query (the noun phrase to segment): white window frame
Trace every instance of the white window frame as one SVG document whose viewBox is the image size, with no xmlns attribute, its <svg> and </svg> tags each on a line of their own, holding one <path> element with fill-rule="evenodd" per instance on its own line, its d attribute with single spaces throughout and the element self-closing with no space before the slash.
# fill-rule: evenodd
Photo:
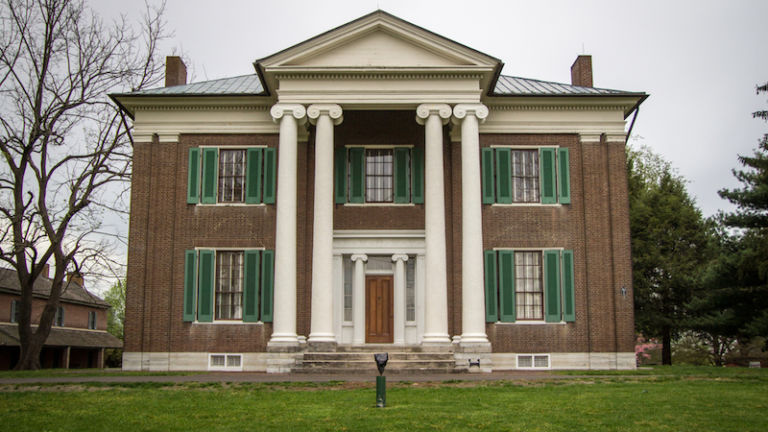
<svg viewBox="0 0 768 432">
<path fill-rule="evenodd" d="M 208 353 L 208 371 L 243 371 L 243 354 L 239 353 Z M 224 356 L 224 366 L 213 366 L 213 358 L 219 356 Z M 228 366 L 229 360 L 231 358 L 239 358 L 239 366 Z"/>
<path fill-rule="evenodd" d="M 516 368 L 522 370 L 547 370 L 551 369 L 551 358 L 550 354 L 534 353 L 528 353 L 524 354 L 516 354 Z M 547 366 L 543 367 L 542 366 L 536 367 L 536 357 L 542 358 L 546 358 Z M 521 359 L 526 357 L 530 358 L 531 366 L 529 367 L 524 366 L 520 366 Z"/>
<path fill-rule="evenodd" d="M 530 145 L 523 145 L 519 146 L 515 145 L 507 145 L 500 144 L 496 145 L 492 145 L 489 147 L 493 149 L 502 148 L 510 149 L 511 151 L 520 150 L 535 150 L 539 151 L 542 148 L 552 148 L 556 149 L 555 153 L 556 169 L 557 169 L 558 164 L 559 152 L 556 150 L 563 147 L 559 145 L 538 145 L 534 146 Z M 539 196 L 539 202 L 523 202 L 501 203 L 494 202 L 491 206 L 508 207 L 543 207 L 564 206 L 559 201 L 555 203 L 545 204 L 541 202 L 541 193 Z M 559 188 L 558 181 L 556 178 L 556 194 L 559 194 Z M 539 170 L 539 185 L 541 188 L 541 180 L 540 167 Z M 494 156 L 494 173 L 495 171 L 495 154 Z M 511 170 L 509 175 L 512 175 Z M 559 172 L 555 175 L 559 175 Z"/>
<path fill-rule="evenodd" d="M 245 178 L 244 182 L 247 181 L 247 172 L 248 168 L 247 163 L 247 149 L 266 149 L 271 147 L 264 145 L 234 145 L 230 146 L 226 145 L 202 145 L 196 147 L 200 149 L 199 166 L 200 183 L 198 193 L 202 194 L 202 161 L 203 159 L 202 150 L 206 148 L 212 148 L 217 149 L 217 155 L 216 198 L 216 202 L 207 204 L 199 202 L 195 205 L 211 207 L 214 206 L 230 207 L 249 206 L 247 207 L 258 206 L 264 206 L 268 205 L 263 202 L 263 197 L 261 203 L 255 203 L 251 204 L 245 203 L 245 199 L 241 202 L 220 202 L 218 194 L 219 175 L 218 174 L 221 150 L 246 150 L 245 171 Z M 262 168 L 262 186 L 263 188 L 264 177 L 264 171 Z"/>
</svg>

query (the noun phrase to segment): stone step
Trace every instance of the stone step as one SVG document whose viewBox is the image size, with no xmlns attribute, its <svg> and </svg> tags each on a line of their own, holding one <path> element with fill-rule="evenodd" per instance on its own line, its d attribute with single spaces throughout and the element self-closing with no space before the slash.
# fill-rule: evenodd
<svg viewBox="0 0 768 432">
<path fill-rule="evenodd" d="M 374 363 L 374 358 L 373 353 L 353 352 L 346 353 L 332 352 L 308 352 L 303 355 L 304 361 L 313 360 L 338 360 L 361 361 L 369 361 Z M 434 353 L 412 352 L 389 352 L 389 361 L 408 360 L 453 360 L 454 357 L 452 353 Z"/>
<path fill-rule="evenodd" d="M 371 375 L 372 377 L 378 375 L 378 372 L 375 368 L 371 369 L 355 369 L 343 367 L 328 367 L 324 368 L 299 368 L 292 370 L 292 373 L 307 374 L 332 374 Z M 449 374 L 466 372 L 466 369 L 442 368 L 414 368 L 392 369 L 387 368 L 384 375 L 396 375 L 419 374 L 433 373 L 434 374 Z"/>
<path fill-rule="evenodd" d="M 303 368 L 310 368 L 314 369 L 331 368 L 365 369 L 376 370 L 376 364 L 372 361 L 360 361 L 328 360 L 320 361 L 318 360 L 310 361 L 304 360 L 301 366 Z M 452 360 L 409 360 L 389 362 L 386 367 L 386 371 L 399 369 L 424 368 L 453 369 L 456 361 Z"/>
<path fill-rule="evenodd" d="M 418 345 L 394 346 L 391 344 L 366 344 L 364 345 L 340 345 L 336 347 L 336 352 L 361 352 L 368 353 L 399 352 L 410 352 L 414 353 L 419 352 L 434 352 L 453 353 L 452 348 L 447 348 L 441 347 L 437 348 Z"/>
</svg>

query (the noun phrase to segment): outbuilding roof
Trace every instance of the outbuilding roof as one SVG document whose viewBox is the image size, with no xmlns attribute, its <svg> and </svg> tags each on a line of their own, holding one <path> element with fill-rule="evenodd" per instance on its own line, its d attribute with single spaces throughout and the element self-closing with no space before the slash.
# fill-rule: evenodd
<svg viewBox="0 0 768 432">
<path fill-rule="evenodd" d="M 123 346 L 122 342 L 116 337 L 105 331 L 52 327 L 48 337 L 45 342 L 44 346 L 66 346 L 86 348 L 119 348 Z M 0 324 L 0 346 L 19 346 L 18 324 Z"/>
<path fill-rule="evenodd" d="M 105 309 L 110 307 L 109 304 L 97 296 L 91 293 L 82 286 L 73 280 L 69 283 L 65 283 L 60 297 L 60 301 L 87 305 Z M 4 268 L 0 268 L 0 291 L 15 294 L 20 294 L 21 292 L 18 279 L 14 270 Z M 41 275 L 35 282 L 33 289 L 33 294 L 35 297 L 46 298 L 50 295 L 52 280 Z"/>
</svg>

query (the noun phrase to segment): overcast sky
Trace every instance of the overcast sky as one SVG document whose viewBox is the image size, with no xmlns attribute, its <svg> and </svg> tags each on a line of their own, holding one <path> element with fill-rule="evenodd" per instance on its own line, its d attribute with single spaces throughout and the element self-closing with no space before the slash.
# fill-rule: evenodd
<svg viewBox="0 0 768 432">
<path fill-rule="evenodd" d="M 768 128 L 768 123 L 752 118 L 751 112 L 768 107 L 768 95 L 756 95 L 755 86 L 768 81 L 768 24 L 768 1 L 523 1 L 419 1 L 415 0 L 293 1 L 238 1 L 168 0 L 165 19 L 174 36 L 164 45 L 164 52 L 182 52 L 191 62 L 188 66 L 195 81 L 254 73 L 252 62 L 371 12 L 379 8 L 408 21 L 502 60 L 505 64 L 502 74 L 570 83 L 570 67 L 577 54 L 592 54 L 595 87 L 647 92 L 651 95 L 642 106 L 633 133 L 633 142 L 646 144 L 673 164 L 689 182 L 689 190 L 706 216 L 731 207 L 717 196 L 717 189 L 737 186 L 730 169 L 738 167 L 737 154 L 750 154 Z M 136 20 L 143 9 L 141 2 L 114 0 L 93 0 L 91 4 L 107 18 L 121 12 Z"/>
</svg>

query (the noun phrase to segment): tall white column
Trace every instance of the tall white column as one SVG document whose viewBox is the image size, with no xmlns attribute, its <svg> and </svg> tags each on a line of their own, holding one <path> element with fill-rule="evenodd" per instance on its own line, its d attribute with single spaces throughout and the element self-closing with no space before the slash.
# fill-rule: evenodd
<svg viewBox="0 0 768 432">
<path fill-rule="evenodd" d="M 273 347 L 288 346 L 298 346 L 296 326 L 297 221 L 297 160 L 298 126 L 306 120 L 306 110 L 302 105 L 290 104 L 277 104 L 272 107 L 271 112 L 274 121 L 279 123 L 277 204 L 276 211 L 274 311 L 273 324 L 273 334 L 267 346 Z"/>
<path fill-rule="evenodd" d="M 405 344 L 405 311 L 406 307 L 405 296 L 406 282 L 405 267 L 405 263 L 408 259 L 408 255 L 404 254 L 394 254 L 391 258 L 395 263 L 394 282 L 393 305 L 394 309 L 393 313 L 394 329 L 394 344 Z"/>
<path fill-rule="evenodd" d="M 367 255 L 363 254 L 356 254 L 351 256 L 351 260 L 355 263 L 353 279 L 353 344 L 357 345 L 361 345 L 365 343 L 365 274 L 364 264 L 367 260 Z"/>
<path fill-rule="evenodd" d="M 313 244 L 312 267 L 311 316 L 311 326 L 308 344 L 324 343 L 337 343 L 333 328 L 332 262 L 333 256 L 333 165 L 334 143 L 334 126 L 342 122 L 342 108 L 338 105 L 330 104 L 328 105 L 310 105 L 307 109 L 307 115 L 311 123 L 316 124 L 315 156 Z"/>
<path fill-rule="evenodd" d="M 452 343 L 448 334 L 447 309 L 447 274 L 444 185 L 443 150 L 443 128 L 451 114 L 451 108 L 444 104 L 424 104 L 417 107 L 417 123 L 425 125 L 425 220 L 426 282 L 425 327 L 422 343 L 428 345 L 439 345 Z"/>
<path fill-rule="evenodd" d="M 489 343 L 485 330 L 485 307 L 482 234 L 481 182 L 479 136 L 479 125 L 488 115 L 488 110 L 483 104 L 459 104 L 454 107 L 454 122 L 461 125 L 461 162 L 462 184 L 462 326 L 461 345 L 484 344 Z"/>
</svg>

